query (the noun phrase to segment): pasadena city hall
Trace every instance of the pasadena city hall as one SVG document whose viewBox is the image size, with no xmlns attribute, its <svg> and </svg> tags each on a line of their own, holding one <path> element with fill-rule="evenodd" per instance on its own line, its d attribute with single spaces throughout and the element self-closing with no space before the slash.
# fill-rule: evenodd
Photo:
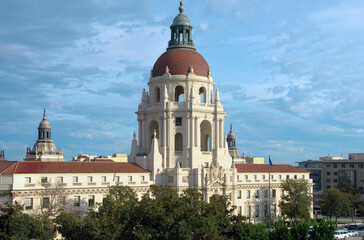
<svg viewBox="0 0 364 240">
<path fill-rule="evenodd" d="M 280 184 L 287 179 L 305 179 L 312 184 L 307 171 L 285 164 L 275 164 L 270 167 L 270 180 L 268 170 L 269 166 L 263 162 L 248 162 L 245 158 L 241 157 L 236 147 L 236 138 L 231 128 L 225 139 L 224 120 L 226 113 L 212 77 L 212 72 L 206 60 L 197 52 L 193 41 L 192 26 L 188 18 L 184 13 L 184 7 L 181 2 L 179 8 L 179 13 L 174 19 L 170 28 L 171 32 L 166 51 L 157 59 L 151 71 L 147 90 L 143 89 L 137 112 L 138 127 L 132 141 L 130 154 L 124 162 L 107 160 L 101 161 L 64 161 L 61 148 L 57 150 L 51 138 L 51 128 L 45 113 L 38 129 L 38 139 L 32 150 L 28 147 L 25 161 L 0 161 L 0 203 L 17 201 L 24 204 L 24 212 L 35 212 L 46 206 L 49 196 L 44 195 L 42 186 L 48 182 L 61 182 L 64 189 L 64 197 L 72 202 L 74 208 L 86 209 L 97 202 L 101 202 L 111 185 L 124 185 L 132 187 L 140 198 L 146 192 L 151 184 L 173 187 L 180 192 L 188 188 L 198 189 L 205 197 L 206 202 L 215 194 L 228 196 L 232 204 L 237 206 L 236 213 L 244 215 L 256 222 L 262 221 L 268 212 L 268 193 L 271 197 L 271 208 L 273 217 L 279 217 L 278 204 L 283 193 Z"/>
</svg>

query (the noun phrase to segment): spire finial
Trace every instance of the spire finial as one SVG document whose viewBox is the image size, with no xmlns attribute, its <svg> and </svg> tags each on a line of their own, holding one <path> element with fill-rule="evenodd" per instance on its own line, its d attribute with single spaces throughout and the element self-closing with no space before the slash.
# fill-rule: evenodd
<svg viewBox="0 0 364 240">
<path fill-rule="evenodd" d="M 180 1 L 179 11 L 181 15 L 182 14 L 183 14 L 184 9 L 182 1 Z"/>
<path fill-rule="evenodd" d="M 232 131 L 232 124 L 230 124 L 230 131 Z"/>
<path fill-rule="evenodd" d="M 44 119 L 46 119 L 46 111 L 44 107 L 43 118 Z"/>
</svg>

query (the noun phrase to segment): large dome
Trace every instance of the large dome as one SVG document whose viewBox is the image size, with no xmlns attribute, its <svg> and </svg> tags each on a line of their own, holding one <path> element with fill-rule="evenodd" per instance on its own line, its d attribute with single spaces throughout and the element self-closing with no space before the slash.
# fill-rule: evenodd
<svg viewBox="0 0 364 240">
<path fill-rule="evenodd" d="M 155 63 L 152 72 L 153 77 L 162 76 L 166 70 L 166 66 L 168 66 L 169 72 L 172 75 L 187 75 L 190 71 L 190 67 L 192 66 L 195 74 L 201 76 L 208 77 L 210 69 L 208 64 L 204 58 L 200 54 L 194 50 L 184 49 L 180 49 L 171 49 L 162 54 Z"/>
</svg>

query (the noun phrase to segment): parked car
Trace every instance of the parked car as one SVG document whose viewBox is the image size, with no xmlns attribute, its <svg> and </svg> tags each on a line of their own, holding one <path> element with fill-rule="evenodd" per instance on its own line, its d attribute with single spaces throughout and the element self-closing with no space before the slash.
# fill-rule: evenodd
<svg viewBox="0 0 364 240">
<path fill-rule="evenodd" d="M 347 230 L 343 230 L 339 229 L 341 230 L 335 230 L 334 234 L 334 238 L 337 239 L 347 239 L 349 236 L 349 234 Z"/>
<path fill-rule="evenodd" d="M 360 234 L 356 231 L 354 230 L 349 230 L 348 233 L 350 237 L 357 236 Z"/>
<path fill-rule="evenodd" d="M 358 230 L 360 226 L 361 225 L 348 225 L 345 227 L 349 230 Z"/>
</svg>

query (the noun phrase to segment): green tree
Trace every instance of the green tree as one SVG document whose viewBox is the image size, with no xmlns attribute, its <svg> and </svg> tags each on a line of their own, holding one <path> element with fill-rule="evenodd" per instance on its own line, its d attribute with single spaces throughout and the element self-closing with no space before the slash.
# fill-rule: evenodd
<svg viewBox="0 0 364 240">
<path fill-rule="evenodd" d="M 230 239 L 251 240 L 269 240 L 269 232 L 265 226 L 266 225 L 260 224 L 255 224 L 247 223 L 243 223 L 240 228 L 240 231 L 236 238 L 227 238 Z"/>
<path fill-rule="evenodd" d="M 270 231 L 270 240 L 279 240 L 283 239 L 288 240 L 292 240 L 292 238 L 290 230 L 287 226 L 284 221 L 280 220 L 274 224 L 274 229 L 271 233 Z"/>
<path fill-rule="evenodd" d="M 309 228 L 309 224 L 305 221 L 299 221 L 294 223 L 291 229 L 291 233 L 292 239 L 299 240 L 307 240 L 309 239 L 308 232 Z"/>
<path fill-rule="evenodd" d="M 210 239 L 214 240 L 233 239 L 267 239 L 268 231 L 261 225 L 254 226 L 245 224 L 246 218 L 234 215 L 233 212 L 235 208 L 231 205 L 227 198 L 222 196 L 215 196 L 211 198 L 209 204 L 204 200 L 204 196 L 195 189 L 188 189 L 179 194 L 175 189 L 158 186 L 151 186 L 149 190 L 139 201 L 130 187 L 120 187 L 111 187 L 108 195 L 96 209 L 90 211 L 84 219 L 82 220 L 72 213 L 61 212 L 56 220 L 60 233 L 67 239 L 146 239 Z"/>
<path fill-rule="evenodd" d="M 304 219 L 306 220 L 310 218 L 310 211 L 312 207 L 312 202 L 313 198 L 312 196 L 311 187 L 307 181 L 303 179 L 297 180 L 292 179 L 288 179 L 283 183 L 281 185 L 282 189 L 285 193 L 282 198 L 279 204 L 280 209 L 282 215 L 290 220 L 292 226 L 292 221 L 296 221 L 299 219 Z"/>
<path fill-rule="evenodd" d="M 320 240 L 324 239 L 326 240 L 330 240 L 334 239 L 334 232 L 335 228 L 327 222 L 326 221 L 322 221 L 319 225 L 314 226 L 312 231 L 310 232 L 309 239 L 312 240 Z"/>
<path fill-rule="evenodd" d="M 351 208 L 351 203 L 349 199 L 351 197 L 346 193 L 342 192 L 338 189 L 334 187 L 335 188 L 330 188 L 325 190 L 320 196 L 320 200 L 319 202 L 321 210 L 322 215 L 325 215 L 332 219 L 332 217 L 335 217 L 335 224 L 337 227 L 337 221 L 338 217 L 351 215 L 350 214 Z"/>
<path fill-rule="evenodd" d="M 12 206 L 0 207 L 0 212 L 2 213 L 0 216 L 0 239 L 8 240 L 9 239 L 15 239 L 19 240 L 26 239 L 53 239 L 55 236 L 55 229 L 53 225 L 50 221 L 43 219 L 39 219 L 35 217 L 30 216 L 22 212 L 23 207 L 16 203 Z"/>
</svg>

